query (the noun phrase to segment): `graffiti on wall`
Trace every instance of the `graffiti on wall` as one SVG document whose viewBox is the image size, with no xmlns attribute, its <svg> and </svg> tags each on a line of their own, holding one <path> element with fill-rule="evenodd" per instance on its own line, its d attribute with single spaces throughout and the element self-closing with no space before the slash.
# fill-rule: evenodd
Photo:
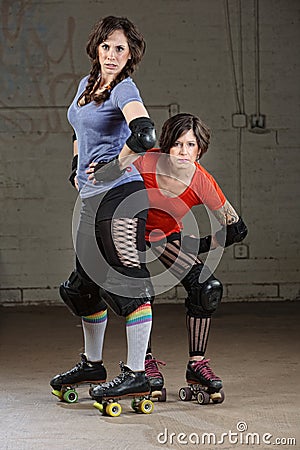
<svg viewBox="0 0 300 450">
<path fill-rule="evenodd" d="M 67 106 L 74 94 L 80 74 L 76 73 L 74 62 L 74 47 L 75 21 L 73 17 L 68 17 L 63 23 L 64 27 L 59 27 L 59 22 L 55 21 L 49 8 L 49 16 L 42 13 L 42 2 L 34 2 L 30 0 L 2 0 L 0 15 L 0 82 L 2 95 L 0 99 L 0 141 L 9 141 L 19 135 L 26 136 L 26 140 L 36 144 L 46 139 L 49 133 L 59 133 L 67 130 L 66 111 Z M 54 15 L 59 18 L 59 13 Z"/>
</svg>

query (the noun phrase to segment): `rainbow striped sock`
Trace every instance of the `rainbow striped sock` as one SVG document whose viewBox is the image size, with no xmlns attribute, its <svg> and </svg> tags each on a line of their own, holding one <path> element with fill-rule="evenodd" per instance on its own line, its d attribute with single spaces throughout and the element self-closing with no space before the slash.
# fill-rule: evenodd
<svg viewBox="0 0 300 450">
<path fill-rule="evenodd" d="M 152 321 L 152 313 L 151 304 L 149 303 L 145 303 L 139 307 L 132 313 L 127 316 L 126 317 L 126 327 L 128 327 L 143 323 L 150 322 Z"/>
<path fill-rule="evenodd" d="M 91 315 L 86 316 L 82 316 L 82 320 L 88 323 L 102 323 L 106 321 L 107 319 L 107 308 L 106 310 L 100 311 Z"/>
<path fill-rule="evenodd" d="M 134 371 L 144 371 L 144 366 L 145 356 L 152 325 L 152 310 L 150 302 L 142 305 L 130 314 L 126 316 L 126 330 L 128 351 L 127 356 L 127 366 Z"/>
<path fill-rule="evenodd" d="M 84 347 L 86 356 L 89 361 L 98 361 L 102 360 L 102 354 L 104 339 L 105 332 L 107 323 L 107 308 L 94 314 L 87 316 L 82 317 L 82 325 L 84 337 Z"/>
</svg>

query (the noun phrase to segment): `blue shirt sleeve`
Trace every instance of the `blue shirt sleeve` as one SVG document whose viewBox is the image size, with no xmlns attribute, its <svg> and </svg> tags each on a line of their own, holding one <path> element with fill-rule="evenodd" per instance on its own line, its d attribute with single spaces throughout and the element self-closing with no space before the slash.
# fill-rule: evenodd
<svg viewBox="0 0 300 450">
<path fill-rule="evenodd" d="M 130 77 L 121 82 L 112 90 L 111 95 L 111 100 L 114 106 L 121 110 L 129 103 L 133 101 L 138 101 L 144 103 L 141 97 L 138 89 Z"/>
</svg>

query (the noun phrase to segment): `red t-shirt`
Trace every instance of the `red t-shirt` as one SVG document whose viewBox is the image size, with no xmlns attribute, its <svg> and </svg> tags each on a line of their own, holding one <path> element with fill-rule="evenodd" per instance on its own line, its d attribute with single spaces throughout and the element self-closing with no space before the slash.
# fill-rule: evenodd
<svg viewBox="0 0 300 450">
<path fill-rule="evenodd" d="M 216 210 L 222 207 L 227 199 L 214 179 L 199 163 L 195 162 L 196 169 L 190 184 L 178 197 L 169 197 L 163 194 L 159 188 L 156 177 L 156 167 L 158 159 L 161 154 L 159 149 L 151 149 L 144 155 L 137 159 L 134 163 L 141 174 L 148 192 L 149 201 L 150 205 L 148 215 L 146 227 L 146 240 L 154 242 L 159 240 L 175 232 L 180 232 L 183 227 L 181 220 L 193 206 L 203 204 L 207 206 L 210 210 Z"/>
</svg>

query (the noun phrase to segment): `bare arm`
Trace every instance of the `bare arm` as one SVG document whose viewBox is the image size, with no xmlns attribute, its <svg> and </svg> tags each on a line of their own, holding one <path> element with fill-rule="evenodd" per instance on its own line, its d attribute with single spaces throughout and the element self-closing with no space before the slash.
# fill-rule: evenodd
<svg viewBox="0 0 300 450">
<path fill-rule="evenodd" d="M 73 145 L 73 156 L 79 155 L 78 154 L 78 147 L 77 140 L 78 139 L 74 140 Z"/>
<path fill-rule="evenodd" d="M 222 226 L 227 226 L 232 224 L 238 222 L 239 218 L 238 214 L 237 213 L 233 207 L 229 202 L 227 199 L 224 204 L 220 209 L 212 211 L 212 212 L 216 218 Z M 211 238 L 211 249 L 215 249 L 216 248 L 220 245 L 215 235 L 214 234 Z"/>
<path fill-rule="evenodd" d="M 220 209 L 213 211 L 212 212 L 217 219 L 221 225 L 229 225 L 233 223 L 236 223 L 239 219 L 239 217 L 237 213 L 227 199 L 224 204 Z"/>
</svg>

